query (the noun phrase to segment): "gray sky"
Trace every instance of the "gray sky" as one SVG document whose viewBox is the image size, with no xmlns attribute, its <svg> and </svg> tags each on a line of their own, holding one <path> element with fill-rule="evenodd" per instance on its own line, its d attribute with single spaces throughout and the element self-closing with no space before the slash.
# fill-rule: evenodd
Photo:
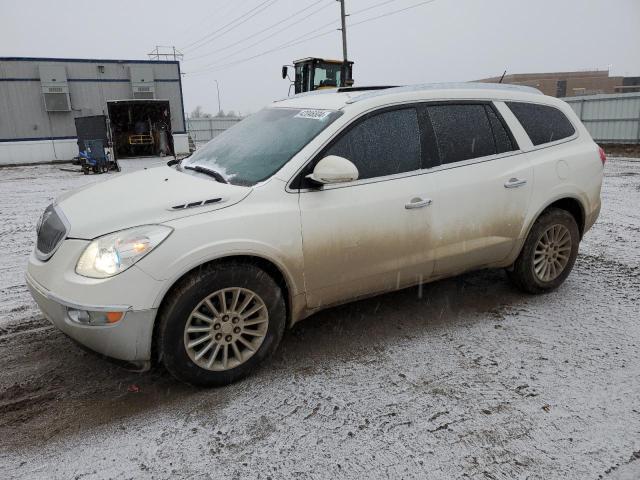
<svg viewBox="0 0 640 480">
<path fill-rule="evenodd" d="M 187 113 L 199 104 L 208 112 L 218 111 L 214 79 L 220 83 L 222 109 L 245 113 L 255 111 L 271 101 L 287 95 L 288 83 L 280 78 L 280 66 L 298 58 L 309 56 L 341 58 L 340 32 L 331 30 L 339 25 L 339 3 L 333 0 L 211 0 L 138 2 L 115 0 L 83 2 L 64 0 L 0 0 L 0 56 L 41 56 L 87 58 L 141 59 L 158 44 L 187 47 L 206 35 L 214 33 L 205 44 L 197 43 L 185 49 L 183 88 Z M 403 84 L 449 81 L 464 81 L 501 74 L 505 68 L 511 73 L 595 69 L 609 69 L 615 75 L 640 75 L 640 0 L 436 0 L 431 3 L 389 16 L 355 25 L 349 31 L 349 57 L 355 62 L 354 75 L 357 84 Z M 346 0 L 351 24 L 420 3 L 422 0 L 391 0 L 380 6 L 358 13 L 385 0 Z M 309 37 L 327 32 L 324 36 L 233 65 L 228 65 L 257 55 L 310 33 Z M 253 17 L 220 29 L 260 4 Z M 305 8 L 310 7 L 293 18 L 257 35 L 262 30 Z"/>
</svg>

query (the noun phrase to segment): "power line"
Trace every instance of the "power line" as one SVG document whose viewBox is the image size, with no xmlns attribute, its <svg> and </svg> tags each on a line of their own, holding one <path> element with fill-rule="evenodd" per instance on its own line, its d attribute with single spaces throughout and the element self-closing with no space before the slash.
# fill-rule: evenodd
<svg viewBox="0 0 640 480">
<path fill-rule="evenodd" d="M 273 52 L 277 51 L 321 37 L 335 32 L 335 29 L 333 29 L 314 36 L 296 42 L 292 42 L 275 47 L 272 49 L 265 51 L 253 56 L 225 64 L 213 66 L 212 68 L 207 68 L 207 69 L 189 73 L 185 73 L 185 75 L 193 76 L 198 75 L 212 71 L 215 71 L 249 61 L 260 57 Z"/>
<path fill-rule="evenodd" d="M 324 24 L 317 28 L 309 31 L 298 37 L 288 40 L 288 41 L 278 45 L 271 50 L 278 50 L 301 43 L 305 41 L 335 32 L 338 29 L 333 28 L 313 37 L 307 38 L 310 35 L 330 25 L 336 24 L 334 19 L 331 22 Z M 234 53 L 216 60 L 216 61 L 201 67 L 201 69 L 193 73 L 198 73 L 209 70 L 209 67 L 218 67 L 220 61 L 233 56 L 239 52 L 234 52 Z M 235 62 L 229 62 L 227 65 L 237 63 Z M 246 59 L 240 60 L 245 62 Z"/>
<path fill-rule="evenodd" d="M 330 5 L 328 4 L 299 19 L 295 24 L 288 25 L 265 37 L 260 40 L 233 52 L 228 55 L 218 58 L 214 61 L 201 67 L 199 71 L 218 64 L 222 61 L 226 60 L 255 46 L 261 44 L 265 41 L 294 26 L 298 23 L 314 15 L 325 8 Z M 279 46 L 283 48 L 294 42 L 320 30 L 326 26 L 334 24 L 334 20 L 313 30 L 307 32 L 301 36 L 291 40 Z M 357 15 L 363 12 L 394 2 L 398 0 L 387 0 L 353 12 L 349 16 Z M 200 56 L 189 58 L 187 61 L 203 58 L 217 52 L 225 50 L 234 45 L 229 45 Z M 257 35 L 261 32 L 259 32 L 236 43 L 242 43 L 248 39 Z M 306 10 L 320 2 L 317 2 L 302 10 Z M 293 14 L 289 19 L 297 15 Z M 299 10 L 298 14 L 303 12 Z M 268 30 L 270 27 L 262 31 Z M 277 23 L 285 22 L 283 21 Z"/>
<path fill-rule="evenodd" d="M 358 25 L 389 16 L 409 10 L 417 7 L 435 2 L 437 0 L 427 0 L 411 6 L 396 10 L 385 13 L 374 17 L 350 24 L 348 26 L 354 26 Z"/>
<path fill-rule="evenodd" d="M 219 33 L 222 34 L 227 33 L 228 29 L 230 30 L 234 28 L 235 24 L 267 3 L 272 0 L 265 0 L 259 4 L 222 26 L 192 42 L 182 48 L 183 50 L 188 49 L 192 47 L 199 48 L 198 44 Z"/>
<path fill-rule="evenodd" d="M 300 14 L 321 3 L 326 2 L 326 0 L 319 0 L 285 18 L 271 25 L 232 44 L 208 52 L 198 56 L 188 58 L 187 61 L 190 61 L 207 57 L 212 55 L 229 49 L 245 42 L 287 21 L 292 19 Z M 326 3 L 326 4 L 303 17 L 297 20 L 296 23 L 290 24 L 263 38 L 257 42 L 247 46 L 235 52 L 231 55 L 237 54 L 263 42 L 268 39 L 273 37 L 284 31 L 297 25 L 297 22 L 300 22 L 310 17 L 332 5 L 331 3 Z M 222 60 L 229 57 L 224 57 L 218 60 Z"/>
<path fill-rule="evenodd" d="M 184 74 L 191 75 L 199 75 L 213 71 L 216 71 L 249 61 L 277 51 L 285 49 L 335 32 L 335 28 L 307 38 L 303 38 L 310 34 L 324 27 L 320 27 L 312 31 L 308 32 L 304 35 L 298 38 L 252 56 L 242 59 L 224 64 L 217 65 L 213 65 L 209 68 L 205 68 L 197 71 Z M 356 26 L 413 9 L 428 4 L 433 3 L 437 0 L 427 0 L 404 8 L 390 11 L 380 15 L 357 22 L 348 24 L 349 27 Z M 333 20 L 331 23 L 335 23 Z M 373 8 L 373 6 L 368 8 Z"/>
<path fill-rule="evenodd" d="M 387 4 L 397 1 L 398 0 L 387 0 L 377 4 L 358 10 L 350 13 L 349 16 L 358 14 Z"/>
<path fill-rule="evenodd" d="M 266 0 L 251 9 L 220 28 L 206 35 L 182 48 L 182 50 L 190 49 L 195 50 L 231 31 L 243 24 L 278 1 L 279 0 Z"/>
<path fill-rule="evenodd" d="M 229 54 L 199 68 L 206 69 L 238 54 L 248 50 L 279 34 L 292 27 L 295 27 L 297 23 L 307 19 L 329 6 L 330 4 L 324 6 L 297 20 L 294 24 L 288 25 L 265 37 L 258 41 Z M 361 13 L 387 4 L 392 2 L 396 2 L 398 0 L 387 0 L 356 11 L 350 14 L 350 16 L 357 15 Z M 335 23 L 335 21 L 332 21 L 321 26 L 285 43 L 293 42 Z M 189 61 L 198 59 L 223 50 L 227 50 L 230 46 L 227 46 L 200 56 L 187 59 Z M 296 13 L 302 13 L 302 11 L 316 5 L 321 2 L 317 2 Z M 259 34 L 255 34 L 236 43 L 242 43 L 246 40 Z M 292 18 L 294 15 L 288 18 Z"/>
<path fill-rule="evenodd" d="M 214 17 L 218 20 L 223 19 L 226 21 L 227 14 L 235 8 L 240 7 L 236 2 L 232 3 L 230 2 L 226 4 L 227 8 L 217 9 L 216 5 L 216 11 L 212 12 L 201 19 L 195 23 L 189 24 L 187 25 L 176 34 L 176 37 L 181 37 L 187 34 L 189 39 L 189 37 L 193 37 L 194 33 L 200 33 L 200 31 L 194 32 L 194 28 L 203 24 L 210 21 Z M 243 3 L 248 0 L 241 0 L 237 3 Z"/>
</svg>

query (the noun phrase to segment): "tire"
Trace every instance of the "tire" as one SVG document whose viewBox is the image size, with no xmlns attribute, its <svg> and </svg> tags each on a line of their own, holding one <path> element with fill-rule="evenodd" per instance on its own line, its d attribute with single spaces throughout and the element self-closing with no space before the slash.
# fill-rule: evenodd
<svg viewBox="0 0 640 480">
<path fill-rule="evenodd" d="M 574 217 L 567 211 L 555 208 L 551 208 L 541 214 L 534 224 L 528 235 L 521 251 L 512 268 L 507 271 L 508 276 L 515 286 L 526 293 L 537 294 L 552 291 L 559 287 L 570 274 L 578 254 L 580 238 L 578 226 Z M 543 273 L 547 262 L 547 276 Z M 549 248 L 544 247 L 545 243 Z"/>
<path fill-rule="evenodd" d="M 281 289 L 271 276 L 254 265 L 234 262 L 226 262 L 202 268 L 182 281 L 165 302 L 159 315 L 159 325 L 156 344 L 159 358 L 169 372 L 178 380 L 198 386 L 224 386 L 247 376 L 277 349 L 284 333 L 286 322 L 286 306 Z M 187 347 L 210 335 L 214 336 L 195 346 Z M 239 309 L 253 295 L 243 312 Z M 190 334 L 186 329 L 199 331 Z M 225 321 L 225 307 L 229 312 Z M 257 307 L 257 312 L 247 315 Z M 203 321 L 202 316 L 208 318 L 207 322 Z M 225 365 L 225 347 L 227 356 Z M 267 319 L 265 326 L 264 315 Z M 215 309 L 216 313 L 208 305 Z"/>
</svg>

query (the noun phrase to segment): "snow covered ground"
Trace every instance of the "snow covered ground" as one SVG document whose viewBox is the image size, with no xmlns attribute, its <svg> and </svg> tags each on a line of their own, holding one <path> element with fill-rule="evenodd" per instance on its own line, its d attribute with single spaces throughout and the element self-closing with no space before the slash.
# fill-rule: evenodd
<svg viewBox="0 0 640 480">
<path fill-rule="evenodd" d="M 63 191 L 108 178 L 60 171 L 59 165 L 0 169 L 0 475 L 4 478 L 280 478 L 316 478 L 635 479 L 640 478 L 640 159 L 611 158 L 607 164 L 601 218 L 585 239 L 573 273 L 558 291 L 545 296 L 526 296 L 512 289 L 501 271 L 478 272 L 424 286 L 421 292 L 411 289 L 324 311 L 300 324 L 285 337 L 278 354 L 251 378 L 223 389 L 199 390 L 176 383 L 160 367 L 142 375 L 128 372 L 77 347 L 41 318 L 23 283 L 24 266 L 34 241 L 34 224 L 44 207 Z M 125 170 L 139 169 L 157 160 L 127 160 Z"/>
</svg>

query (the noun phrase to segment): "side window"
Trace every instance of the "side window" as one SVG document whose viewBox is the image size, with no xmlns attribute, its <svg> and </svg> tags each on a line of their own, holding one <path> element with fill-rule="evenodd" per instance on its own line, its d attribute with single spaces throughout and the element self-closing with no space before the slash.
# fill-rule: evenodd
<svg viewBox="0 0 640 480">
<path fill-rule="evenodd" d="M 433 127 L 441 163 L 445 164 L 496 154 L 496 148 L 490 122 L 483 104 L 446 104 L 428 106 L 427 110 Z"/>
<path fill-rule="evenodd" d="M 359 172 L 359 179 L 366 179 L 416 170 L 420 169 L 421 161 L 421 146 L 417 112 L 414 107 L 383 112 L 367 118 L 343 134 L 323 155 L 336 155 L 346 158 L 355 164 Z"/>
<path fill-rule="evenodd" d="M 486 110 L 494 136 L 497 154 L 517 150 L 517 148 L 512 140 L 504 125 L 495 112 L 489 105 L 485 105 Z"/>
<path fill-rule="evenodd" d="M 572 136 L 575 132 L 573 125 L 561 111 L 554 107 L 536 104 L 516 102 L 507 102 L 508 106 L 521 124 L 535 146 L 556 141 Z"/>
</svg>

